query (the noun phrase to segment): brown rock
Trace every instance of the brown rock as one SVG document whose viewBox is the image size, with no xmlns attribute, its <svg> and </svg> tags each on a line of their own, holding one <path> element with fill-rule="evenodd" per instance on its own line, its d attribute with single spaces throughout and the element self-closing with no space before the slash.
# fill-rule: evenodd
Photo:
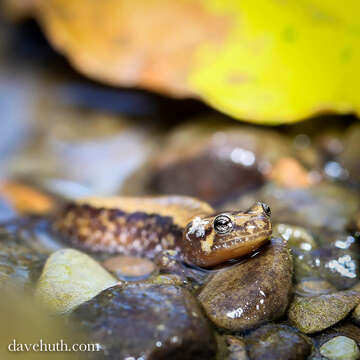
<svg viewBox="0 0 360 360">
<path fill-rule="evenodd" d="M 210 279 L 199 294 L 199 299 L 204 308 L 207 315 L 217 326 L 232 330 L 245 330 L 259 325 L 265 322 L 277 319 L 283 315 L 288 304 L 292 282 L 292 265 L 290 256 L 285 242 L 279 238 L 272 238 L 270 243 L 259 250 L 258 254 L 238 264 L 219 271 L 214 275 Z"/>
<path fill-rule="evenodd" d="M 360 293 L 352 291 L 342 291 L 340 292 L 312 297 L 295 297 L 294 301 L 290 304 L 288 315 L 290 322 L 302 332 L 307 333 L 314 333 L 330 327 L 346 317 L 350 312 L 360 301 Z"/>
<path fill-rule="evenodd" d="M 155 271 L 156 267 L 154 263 L 148 259 L 130 256 L 117 255 L 109 258 L 103 262 L 103 266 L 116 275 L 120 279 L 124 280 L 141 279 L 145 278 L 151 275 Z"/>
</svg>

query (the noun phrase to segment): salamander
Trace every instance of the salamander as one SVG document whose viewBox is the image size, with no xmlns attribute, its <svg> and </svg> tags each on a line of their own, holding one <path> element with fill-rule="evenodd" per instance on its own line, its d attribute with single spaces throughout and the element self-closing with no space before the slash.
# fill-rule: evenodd
<svg viewBox="0 0 360 360">
<path fill-rule="evenodd" d="M 116 253 L 153 258 L 159 253 L 165 250 L 174 250 L 180 254 L 185 262 L 202 267 L 210 267 L 249 254 L 267 242 L 272 233 L 272 228 L 270 218 L 271 212 L 269 206 L 260 202 L 255 203 L 251 208 L 245 211 L 232 211 L 217 213 L 209 204 L 194 198 L 183 196 L 161 196 L 157 197 L 110 197 L 106 198 L 96 197 L 83 198 L 70 203 L 60 214 L 54 223 L 54 228 L 74 245 L 93 251 Z"/>
</svg>

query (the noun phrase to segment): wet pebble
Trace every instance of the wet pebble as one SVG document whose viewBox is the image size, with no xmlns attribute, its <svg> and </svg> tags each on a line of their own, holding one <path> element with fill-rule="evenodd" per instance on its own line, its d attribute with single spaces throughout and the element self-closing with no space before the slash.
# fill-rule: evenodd
<svg viewBox="0 0 360 360">
<path fill-rule="evenodd" d="M 321 263 L 315 262 L 311 252 L 293 248 L 291 252 L 293 260 L 294 266 L 294 277 L 296 282 L 301 282 L 305 278 L 320 278 L 319 265 Z"/>
<path fill-rule="evenodd" d="M 247 360 L 249 359 L 247 355 L 246 346 L 245 342 L 244 342 L 243 338 L 238 337 L 229 335 L 230 336 L 227 336 L 225 340 L 227 348 L 227 354 L 225 358 L 227 360 Z"/>
<path fill-rule="evenodd" d="M 324 280 L 320 279 L 305 278 L 300 281 L 296 286 L 294 290 L 295 294 L 299 295 L 300 296 L 314 296 L 326 294 L 337 291 L 337 289 L 328 282 Z"/>
<path fill-rule="evenodd" d="M 275 320 L 283 315 L 288 304 L 292 283 L 292 262 L 285 242 L 279 238 L 272 238 L 270 243 L 261 248 L 258 254 L 230 267 L 220 270 L 213 275 L 203 288 L 198 297 L 208 317 L 219 327 L 234 330 L 244 330 L 252 328 L 265 322 Z"/>
<path fill-rule="evenodd" d="M 151 192 L 164 193 L 177 193 L 197 197 L 212 203 L 217 203 L 229 198 L 233 195 L 243 193 L 251 189 L 262 187 L 266 179 L 265 175 L 277 159 L 291 153 L 290 145 L 286 138 L 270 130 L 258 129 L 242 126 L 231 126 L 227 123 L 222 123 L 223 119 L 215 118 L 216 119 L 186 125 L 174 130 L 168 137 L 168 141 L 151 163 L 150 179 L 148 187 Z"/>
<path fill-rule="evenodd" d="M 360 343 L 360 328 L 351 322 L 351 319 L 348 318 L 344 320 L 323 331 L 318 333 L 312 337 L 314 341 L 318 344 L 318 347 L 321 347 L 324 343 L 333 338 L 337 336 L 344 336 L 354 340 L 359 347 Z"/>
<path fill-rule="evenodd" d="M 327 328 L 335 324 L 346 317 L 355 307 L 360 301 L 360 293 L 348 290 L 329 294 L 310 297 L 295 297 L 290 305 L 288 313 L 288 317 L 291 323 L 297 328 L 304 333 L 313 333 Z"/>
<path fill-rule="evenodd" d="M 16 236 L 11 230 L 6 227 L 0 227 L 0 281 L 1 285 L 11 285 L 28 290 L 32 290 L 32 287 L 40 275 L 41 271 L 46 259 L 45 255 L 37 252 L 25 243 L 21 242 L 21 239 Z"/>
<path fill-rule="evenodd" d="M 287 241 L 289 247 L 299 249 L 305 251 L 310 251 L 318 247 L 316 242 L 314 238 L 310 232 L 305 229 L 305 228 L 288 224 L 276 224 L 273 228 L 273 236 L 280 236 Z"/>
<path fill-rule="evenodd" d="M 313 251 L 312 255 L 315 262 L 320 262 L 319 269 L 320 276 L 328 281 L 340 290 L 347 289 L 353 286 L 357 283 L 359 276 L 359 266 L 358 255 L 353 251 L 349 249 L 344 249 L 332 247 L 325 247 Z"/>
<path fill-rule="evenodd" d="M 348 289 L 356 284 L 359 274 L 359 266 L 358 255 L 353 251 L 349 249 L 344 249 L 331 246 L 327 246 L 310 251 L 306 251 L 297 249 L 292 249 L 292 253 L 294 262 L 295 277 L 297 281 L 307 277 L 319 277 L 327 281 L 340 290 Z"/>
<path fill-rule="evenodd" d="M 131 281 L 144 279 L 148 277 L 155 272 L 156 268 L 155 264 L 151 261 L 147 259 L 138 257 L 118 255 L 109 258 L 103 262 L 103 266 L 112 273 L 119 279 L 127 281 Z"/>
<path fill-rule="evenodd" d="M 35 298 L 55 313 L 65 313 L 70 311 L 78 305 L 90 299 L 103 290 L 116 284 L 117 280 L 110 274 L 98 263 L 89 256 L 74 249 L 63 249 L 55 252 L 47 260 L 40 278 L 37 284 L 35 294 Z"/>
<path fill-rule="evenodd" d="M 103 359 L 105 354 L 106 359 L 177 359 L 181 360 L 194 359 L 214 359 L 216 350 L 216 343 L 210 326 L 207 320 L 203 315 L 200 307 L 189 291 L 180 287 L 171 285 L 133 284 L 123 288 L 116 286 L 102 292 L 94 298 L 76 308 L 70 317 L 78 323 L 91 340 L 103 344 L 104 353 L 99 354 L 90 354 L 90 359 Z"/>
<path fill-rule="evenodd" d="M 360 352 L 358 346 L 354 340 L 344 336 L 338 336 L 333 338 L 325 343 L 320 347 L 320 351 L 321 355 L 330 360 L 355 360 L 360 358 Z"/>
<path fill-rule="evenodd" d="M 275 360 L 279 359 L 286 360 L 299 360 L 306 359 L 310 354 L 312 350 L 312 343 L 310 339 L 286 325 L 269 325 L 271 324 L 260 327 L 245 337 L 245 340 L 250 360 Z"/>
</svg>

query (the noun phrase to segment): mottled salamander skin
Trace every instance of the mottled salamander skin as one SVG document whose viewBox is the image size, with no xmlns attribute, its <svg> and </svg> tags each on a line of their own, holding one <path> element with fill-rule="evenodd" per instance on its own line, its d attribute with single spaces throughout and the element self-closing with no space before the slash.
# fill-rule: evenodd
<svg viewBox="0 0 360 360">
<path fill-rule="evenodd" d="M 257 203 L 247 211 L 231 211 L 218 214 L 206 203 L 193 198 L 183 196 L 138 197 L 85 198 L 69 204 L 61 213 L 54 223 L 54 229 L 61 234 L 74 245 L 88 250 L 152 258 L 164 250 L 174 250 L 180 253 L 186 262 L 203 267 L 209 267 L 247 254 L 257 249 L 269 239 L 272 231 L 270 219 L 270 210 L 265 204 Z"/>
</svg>

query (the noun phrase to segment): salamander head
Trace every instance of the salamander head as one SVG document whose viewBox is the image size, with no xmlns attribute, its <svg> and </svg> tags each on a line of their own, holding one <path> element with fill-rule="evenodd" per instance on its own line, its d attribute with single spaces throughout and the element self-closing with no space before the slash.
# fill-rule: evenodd
<svg viewBox="0 0 360 360">
<path fill-rule="evenodd" d="M 272 233 L 272 228 L 270 220 L 271 212 L 269 206 L 263 203 L 257 202 L 248 210 L 244 212 L 237 211 L 225 212 L 206 217 L 198 216 L 192 219 L 184 231 L 182 246 L 182 250 L 187 262 L 200 266 L 205 267 L 213 266 L 229 260 L 237 258 L 252 252 L 261 246 L 268 240 Z"/>
</svg>

